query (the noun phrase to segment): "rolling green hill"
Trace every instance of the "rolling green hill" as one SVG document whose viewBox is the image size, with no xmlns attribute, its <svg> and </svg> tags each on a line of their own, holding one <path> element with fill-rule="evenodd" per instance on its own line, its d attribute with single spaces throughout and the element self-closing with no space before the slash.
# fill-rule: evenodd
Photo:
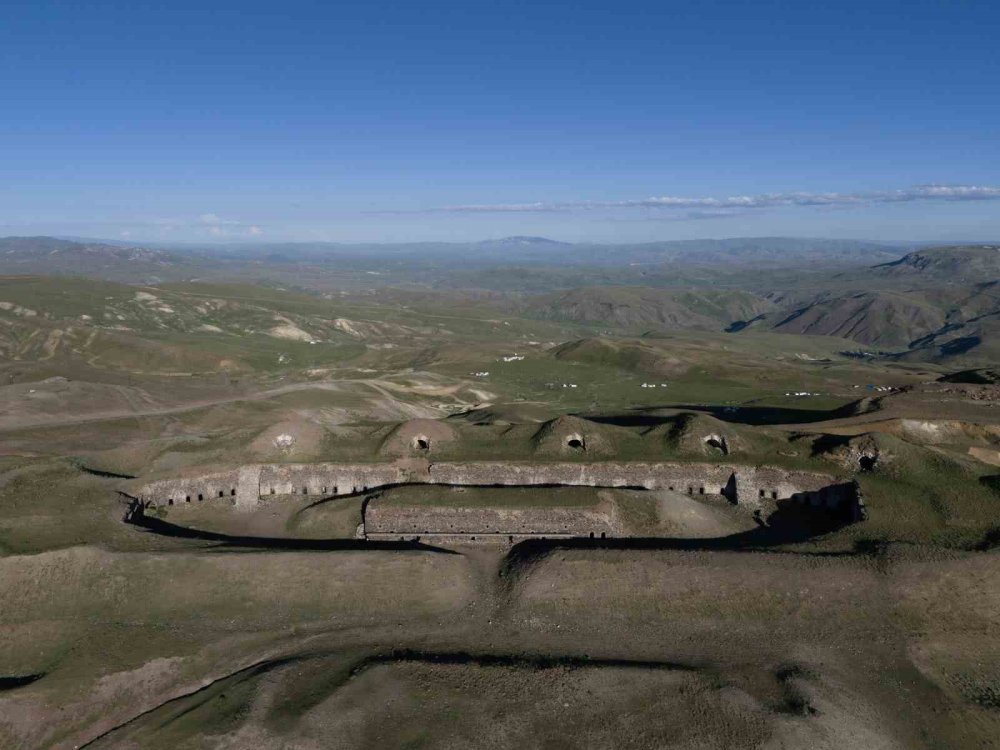
<svg viewBox="0 0 1000 750">
<path fill-rule="evenodd" d="M 965 284 L 1000 278 L 1000 245 L 977 245 L 973 246 L 939 247 L 912 252 L 895 261 L 879 265 L 871 269 L 871 279 L 889 279 L 922 284 L 954 283 Z"/>
<path fill-rule="evenodd" d="M 115 281 L 152 283 L 187 278 L 213 265 L 207 258 L 196 258 L 165 250 L 123 246 L 98 242 L 79 242 L 47 237 L 0 237 L 0 274 L 31 274 L 85 276 L 90 278 Z"/>
<path fill-rule="evenodd" d="M 977 337 L 988 345 L 996 334 L 990 321 L 1000 313 L 1000 282 L 991 281 L 980 284 L 964 285 L 952 284 L 895 291 L 885 290 L 849 292 L 843 293 L 821 292 L 812 299 L 794 299 L 775 310 L 737 327 L 788 333 L 844 337 L 880 351 L 903 352 L 911 350 L 936 350 L 934 354 L 920 354 L 919 358 L 940 359 L 970 353 L 975 346 L 947 345 L 952 341 Z M 985 357 L 988 347 L 979 351 Z"/>
<path fill-rule="evenodd" d="M 451 341 L 438 340 L 416 353 L 410 341 L 415 327 L 429 326 L 418 339 L 441 326 L 480 328 L 488 340 L 508 320 L 537 320 L 615 335 L 689 330 L 745 332 L 752 330 L 850 340 L 870 353 L 973 366 L 996 356 L 996 318 L 1000 313 L 1000 250 L 990 245 L 939 247 L 915 251 L 886 264 L 897 250 L 873 243 L 769 238 L 694 241 L 614 246 L 561 243 L 534 237 L 516 237 L 477 243 L 416 243 L 380 246 L 319 243 L 166 250 L 39 237 L 0 238 L 0 273 L 32 273 L 63 277 L 63 282 L 14 277 L 0 285 L 0 313 L 5 351 L 25 353 L 22 347 L 58 348 L 56 336 L 71 341 L 85 329 L 101 332 L 90 345 L 140 337 L 174 347 L 166 360 L 185 361 L 175 347 L 210 348 L 221 360 L 260 364 L 291 349 L 357 343 L 400 351 L 379 356 L 418 363 L 450 349 Z M 248 356 L 233 337 L 257 336 L 261 344 Z M 79 273 L 94 280 L 89 282 L 68 278 Z M 32 328 L 53 329 L 33 338 Z M 424 310 L 420 323 L 413 320 L 416 309 Z"/>
<path fill-rule="evenodd" d="M 772 310 L 774 304 L 750 292 L 697 289 L 683 289 L 675 290 L 606 286 L 578 289 L 533 298 L 525 307 L 525 313 L 531 317 L 608 325 L 630 329 L 643 328 L 724 330 L 732 321 L 756 317 Z"/>
<path fill-rule="evenodd" d="M 947 313 L 939 307 L 918 296 L 891 292 L 865 292 L 821 300 L 798 309 L 777 313 L 762 321 L 764 325 L 777 332 L 844 337 L 868 346 L 893 350 L 907 347 L 911 341 L 943 326 Z"/>
</svg>

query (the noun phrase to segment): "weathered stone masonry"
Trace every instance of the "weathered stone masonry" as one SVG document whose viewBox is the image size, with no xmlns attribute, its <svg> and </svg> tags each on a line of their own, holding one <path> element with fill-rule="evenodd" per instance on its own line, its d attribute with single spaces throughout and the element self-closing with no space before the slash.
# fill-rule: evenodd
<svg viewBox="0 0 1000 750">
<path fill-rule="evenodd" d="M 389 539 L 452 535 L 487 537 L 508 537 L 507 541 L 541 535 L 549 537 L 611 537 L 622 536 L 612 503 L 590 507 L 476 508 L 420 506 L 383 506 L 373 502 L 368 506 L 364 516 L 364 533 L 368 539 Z"/>
</svg>

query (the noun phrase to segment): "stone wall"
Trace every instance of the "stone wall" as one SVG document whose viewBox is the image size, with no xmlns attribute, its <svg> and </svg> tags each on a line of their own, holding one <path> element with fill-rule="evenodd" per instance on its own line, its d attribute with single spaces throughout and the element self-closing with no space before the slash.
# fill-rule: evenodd
<svg viewBox="0 0 1000 750">
<path fill-rule="evenodd" d="M 488 533 L 471 535 L 458 533 L 452 534 L 409 534 L 376 532 L 365 534 L 364 538 L 370 541 L 410 541 L 421 542 L 439 547 L 460 546 L 465 546 L 471 543 L 481 546 L 496 546 L 503 550 L 509 549 L 513 545 L 524 541 L 542 538 L 550 540 L 580 538 L 581 535 L 571 534 L 551 533 L 542 535 L 517 533 Z"/>
<path fill-rule="evenodd" d="M 425 481 L 423 472 L 413 472 L 404 465 L 394 463 L 374 464 L 324 464 L 266 465 L 261 468 L 259 483 L 261 497 L 300 494 L 326 496 L 354 494 L 384 486 Z"/>
<path fill-rule="evenodd" d="M 599 506 L 582 507 L 487 508 L 383 505 L 376 501 L 367 506 L 364 521 L 365 535 L 372 539 L 372 535 L 415 536 L 460 534 L 465 535 L 580 536 L 611 537 L 620 535 L 620 529 L 614 519 L 613 509 Z"/>
<path fill-rule="evenodd" d="M 236 505 L 238 500 L 242 500 L 241 505 L 246 504 L 247 486 L 243 483 L 243 497 L 239 497 L 238 491 L 241 487 L 241 468 L 228 471 L 215 472 L 197 476 L 172 478 L 152 481 L 143 485 L 134 493 L 131 486 L 126 487 L 127 494 L 138 498 L 151 505 L 169 505 L 215 501 Z M 259 489 L 253 503 L 255 505 L 259 493 Z"/>
<path fill-rule="evenodd" d="M 798 492 L 818 490 L 834 481 L 830 476 L 806 472 L 792 472 L 776 468 L 744 466 L 729 464 L 702 464 L 659 462 L 603 462 L 584 464 L 576 462 L 530 463 L 504 462 L 452 462 L 434 464 L 429 467 L 429 481 L 436 484 L 502 486 L 554 485 L 667 489 L 694 495 L 726 495 L 732 501 L 743 505 L 758 506 L 763 499 L 785 499 Z"/>
<path fill-rule="evenodd" d="M 856 486 L 823 474 L 754 466 L 657 462 L 562 462 L 540 463 L 516 462 L 453 462 L 400 461 L 380 464 L 333 464 L 252 465 L 198 476 L 156 480 L 141 485 L 131 493 L 152 506 L 212 500 L 229 502 L 241 509 L 251 510 L 261 502 L 292 495 L 313 495 L 320 497 L 355 494 L 382 487 L 406 484 L 429 484 L 463 486 L 578 486 L 667 489 L 692 495 L 722 495 L 735 504 L 750 510 L 772 505 L 774 501 L 790 499 L 828 508 L 861 503 Z"/>
</svg>

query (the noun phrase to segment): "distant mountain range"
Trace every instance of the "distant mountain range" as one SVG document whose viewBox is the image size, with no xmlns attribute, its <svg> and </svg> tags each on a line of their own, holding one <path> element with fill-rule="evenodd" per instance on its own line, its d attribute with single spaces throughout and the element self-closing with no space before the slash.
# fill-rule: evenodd
<svg viewBox="0 0 1000 750">
<path fill-rule="evenodd" d="M 910 253 L 897 260 L 878 266 L 871 271 L 881 278 L 891 278 L 922 283 L 928 282 L 971 283 L 980 282 L 1000 277 L 1000 245 L 979 245 L 975 246 L 955 246 L 940 248 L 931 248 Z"/>
<path fill-rule="evenodd" d="M 844 338 L 856 341 L 863 351 L 889 353 L 910 360 L 937 361 L 960 356 L 978 361 L 1000 361 L 1000 250 L 990 245 L 918 250 L 890 263 L 880 264 L 849 274 L 834 274 L 812 279 L 815 288 L 764 293 L 735 289 L 668 289 L 610 286 L 590 287 L 528 298 L 522 312 L 532 317 L 607 325 L 628 330 L 725 329 L 735 333 L 751 330 Z"/>
<path fill-rule="evenodd" d="M 571 247 L 572 243 L 562 242 L 542 237 L 530 236 L 513 236 L 504 238 L 489 240 L 485 240 L 477 243 L 478 247 L 487 248 L 509 249 L 512 248 L 533 248 L 540 249 L 566 247 Z"/>
<path fill-rule="evenodd" d="M 830 289 L 821 291 L 811 299 L 798 299 L 751 322 L 748 327 L 766 327 L 779 332 L 841 336 L 879 349 L 924 351 L 928 358 L 954 353 L 962 346 L 970 352 L 993 335 L 991 322 L 1000 312 L 1000 250 L 995 245 L 934 248 L 912 252 L 893 262 L 872 267 L 863 273 L 847 274 L 851 287 L 841 292 L 836 288 L 845 282 L 844 275 L 832 278 Z M 963 345 L 953 343 L 959 339 L 965 340 Z"/>
<path fill-rule="evenodd" d="M 283 262 L 314 261 L 322 259 L 367 258 L 409 259 L 415 261 L 459 259 L 468 264 L 536 264 L 616 266 L 666 263 L 705 266 L 727 263 L 832 267 L 889 262 L 896 259 L 907 246 L 865 241 L 791 238 L 745 238 L 672 241 L 635 244 L 567 243 L 542 237 L 514 236 L 477 242 L 459 243 L 430 242 L 410 243 L 254 243 L 250 244 L 155 246 L 158 250 L 177 256 L 204 258 L 276 258 Z M 46 237 L 0 237 L 0 253 L 9 248 L 44 252 L 55 247 L 123 248 L 128 246 L 119 241 L 83 240 L 79 241 Z"/>
<path fill-rule="evenodd" d="M 106 280 L 147 283 L 182 278 L 194 272 L 196 263 L 183 255 L 163 250 L 96 242 L 79 242 L 49 237 L 0 237 L 0 273 L 8 275 L 20 274 L 37 275 L 75 275 Z"/>
</svg>

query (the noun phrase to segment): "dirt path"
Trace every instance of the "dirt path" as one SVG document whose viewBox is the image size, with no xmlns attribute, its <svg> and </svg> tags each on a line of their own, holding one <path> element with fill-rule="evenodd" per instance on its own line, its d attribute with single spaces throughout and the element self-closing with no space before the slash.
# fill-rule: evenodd
<svg viewBox="0 0 1000 750">
<path fill-rule="evenodd" d="M 390 400 L 398 405 L 412 418 L 428 416 L 427 409 L 409 404 L 399 399 L 399 394 L 409 392 L 420 393 L 381 379 L 346 379 L 335 381 L 294 383 L 252 393 L 191 401 L 177 405 L 149 408 L 106 410 L 77 415 L 27 415 L 23 417 L 4 417 L 0 424 L 0 433 L 45 426 L 93 423 L 121 419 L 184 413 L 204 408 L 232 403 L 264 400 L 290 393 L 313 390 L 330 391 L 343 391 L 343 385 L 362 385 L 371 391 L 373 395 Z M 462 384 L 458 384 L 453 388 L 457 393 Z"/>
<path fill-rule="evenodd" d="M 183 404 L 163 407 L 128 410 L 108 410 L 79 415 L 40 415 L 22 418 L 5 418 L 0 425 L 0 432 L 11 431 L 43 426 L 56 425 L 79 424 L 149 416 L 158 416 L 189 412 L 208 407 L 238 402 L 263 400 L 289 393 L 307 390 L 319 390 L 338 391 L 342 389 L 335 383 L 296 383 L 265 390 L 254 393 L 191 401 Z M 338 381 L 342 382 L 365 382 L 363 381 Z"/>
</svg>

